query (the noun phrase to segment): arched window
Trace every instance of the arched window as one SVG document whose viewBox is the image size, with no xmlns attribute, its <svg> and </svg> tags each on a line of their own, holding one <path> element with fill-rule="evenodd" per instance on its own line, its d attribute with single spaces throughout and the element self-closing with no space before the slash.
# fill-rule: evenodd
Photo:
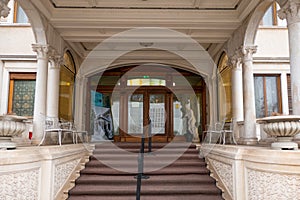
<svg viewBox="0 0 300 200">
<path fill-rule="evenodd" d="M 268 9 L 262 19 L 260 24 L 265 27 L 276 26 L 281 26 L 286 27 L 287 25 L 286 20 L 283 20 L 278 17 L 278 12 L 280 9 L 280 5 L 279 7 L 278 3 L 274 2 Z"/>
<path fill-rule="evenodd" d="M 218 81 L 219 95 L 219 106 L 220 116 L 218 116 L 222 118 L 224 117 L 228 120 L 232 119 L 231 96 L 231 67 L 228 66 L 228 57 L 227 55 L 224 51 L 218 63 L 218 72 L 220 76 L 218 77 L 220 77 Z"/>
<path fill-rule="evenodd" d="M 73 119 L 73 110 L 74 90 L 74 86 L 76 70 L 74 61 L 72 56 L 70 52 L 66 51 L 64 55 L 64 63 L 61 67 L 60 74 L 60 86 L 59 107 L 59 117 L 66 120 L 72 121 Z"/>
</svg>

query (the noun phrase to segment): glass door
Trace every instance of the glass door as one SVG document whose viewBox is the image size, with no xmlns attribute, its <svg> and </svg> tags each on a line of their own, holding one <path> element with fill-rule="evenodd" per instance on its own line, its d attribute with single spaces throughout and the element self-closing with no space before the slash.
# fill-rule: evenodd
<svg viewBox="0 0 300 200">
<path fill-rule="evenodd" d="M 152 136 L 157 137 L 161 137 L 161 136 L 165 137 L 166 133 L 166 123 L 167 119 L 166 114 L 166 95 L 163 93 L 155 93 L 148 90 L 144 90 L 143 92 L 133 93 L 135 94 L 128 95 L 128 99 L 127 130 L 127 136 L 134 136 L 139 137 L 145 132 L 146 137 L 150 134 L 149 130 L 151 131 Z M 151 119 L 151 129 L 148 127 Z"/>
<path fill-rule="evenodd" d="M 160 134 L 164 134 L 166 133 L 165 129 L 166 119 L 166 114 L 165 107 L 166 109 L 165 102 L 165 94 L 149 94 L 149 115 L 151 122 L 151 134 L 154 135 Z"/>
</svg>

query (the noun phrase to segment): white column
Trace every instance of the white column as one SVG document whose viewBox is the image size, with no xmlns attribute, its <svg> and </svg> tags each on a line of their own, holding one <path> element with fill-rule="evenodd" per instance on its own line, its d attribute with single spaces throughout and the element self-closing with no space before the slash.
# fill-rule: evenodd
<svg viewBox="0 0 300 200">
<path fill-rule="evenodd" d="M 46 104 L 47 88 L 47 84 L 48 62 L 48 52 L 49 46 L 47 45 L 33 44 L 32 47 L 33 47 L 33 51 L 37 52 L 37 67 L 36 84 L 35 99 L 34 103 L 33 134 L 33 143 L 38 143 L 42 136 L 44 127 L 44 122 L 46 114 Z"/>
<path fill-rule="evenodd" d="M 234 55 L 231 59 L 230 61 L 232 65 L 232 76 L 231 80 L 232 106 L 232 117 L 237 121 L 243 121 L 243 77 L 242 72 L 241 57 L 239 57 L 236 55 Z"/>
<path fill-rule="evenodd" d="M 48 74 L 47 101 L 47 117 L 56 118 L 60 117 L 59 116 L 59 94 L 60 74 L 60 65 L 62 61 L 62 57 L 54 54 L 49 57 L 49 60 L 51 64 L 48 70 Z"/>
<path fill-rule="evenodd" d="M 2 60 L 0 60 L 0 83 L 3 83 L 4 79 L 3 81 L 3 72 L 4 64 Z M 2 115 L 6 113 L 7 109 L 8 108 L 3 108 L 4 102 L 3 104 L 3 100 L 1 97 L 0 104 L 0 115 Z M 5 96 L 2 94 L 3 88 L 3 84 L 1 84 L 0 87 L 0 94 L 3 98 Z"/>
<path fill-rule="evenodd" d="M 280 18 L 288 20 L 287 21 L 287 23 L 289 38 L 290 64 L 291 81 L 292 97 L 292 104 L 293 114 L 296 115 L 300 115 L 300 50 L 299 46 L 300 42 L 300 15 L 299 17 L 300 1 L 298 0 L 288 0 L 287 2 L 278 13 Z"/>
<path fill-rule="evenodd" d="M 285 73 L 281 73 L 281 90 L 282 96 L 281 94 L 282 98 L 281 97 L 282 105 L 282 114 L 287 115 L 289 114 L 289 109 L 288 100 L 287 96 L 288 98 L 287 79 L 287 74 Z"/>
<path fill-rule="evenodd" d="M 254 87 L 253 66 L 253 55 L 256 51 L 257 47 L 255 46 L 244 46 L 243 48 L 242 46 L 243 60 L 243 91 L 244 105 L 243 103 L 244 109 L 244 132 L 242 136 L 239 141 L 242 144 L 252 145 L 257 144 L 258 139 L 256 136 L 256 117 L 255 102 Z"/>
</svg>

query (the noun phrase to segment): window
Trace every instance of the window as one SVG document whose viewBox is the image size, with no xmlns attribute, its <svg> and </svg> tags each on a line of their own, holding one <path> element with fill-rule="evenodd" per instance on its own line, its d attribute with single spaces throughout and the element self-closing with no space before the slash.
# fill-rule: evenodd
<svg viewBox="0 0 300 200">
<path fill-rule="evenodd" d="M 73 120 L 73 100 L 74 92 L 75 72 L 75 65 L 72 57 L 70 52 L 68 50 L 64 55 L 64 64 L 61 68 L 60 73 L 60 85 L 59 106 L 59 117 L 66 120 Z"/>
<path fill-rule="evenodd" d="M 28 18 L 23 9 L 19 6 L 17 2 L 15 2 L 14 7 L 14 23 L 29 23 Z"/>
<path fill-rule="evenodd" d="M 255 75 L 254 78 L 255 95 L 256 117 L 259 118 L 263 117 L 270 116 L 274 113 L 280 113 L 282 112 L 281 103 L 280 98 L 281 100 L 280 80 L 280 76 L 278 75 Z"/>
<path fill-rule="evenodd" d="M 262 19 L 260 24 L 263 26 L 287 26 L 286 20 L 281 20 L 278 16 L 278 10 L 280 10 L 280 6 L 276 3 L 273 3 L 266 12 Z"/>
<path fill-rule="evenodd" d="M 232 103 L 231 92 L 231 80 L 232 68 L 228 66 L 228 57 L 227 55 L 224 51 L 218 63 L 218 71 L 219 75 L 218 80 L 218 87 L 219 105 L 220 119 L 226 118 L 227 119 L 231 119 L 232 117 L 232 108 L 231 101 Z"/>
<path fill-rule="evenodd" d="M 34 105 L 35 91 L 36 74 L 34 73 L 10 73 L 9 95 L 8 113 L 15 113 L 16 115 L 23 116 L 33 116 Z"/>
</svg>

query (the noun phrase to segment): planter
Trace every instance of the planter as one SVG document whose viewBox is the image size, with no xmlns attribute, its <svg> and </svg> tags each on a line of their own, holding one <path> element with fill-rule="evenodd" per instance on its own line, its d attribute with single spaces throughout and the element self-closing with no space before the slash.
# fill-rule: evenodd
<svg viewBox="0 0 300 200">
<path fill-rule="evenodd" d="M 296 115 L 290 115 L 286 116 L 273 116 L 262 118 L 257 120 L 258 123 L 264 124 L 263 130 L 270 136 L 275 137 L 277 138 L 277 142 L 272 143 L 271 146 L 273 149 L 290 150 L 297 150 L 298 148 L 298 144 L 294 142 L 292 142 L 294 136 L 300 133 L 300 116 Z"/>
<path fill-rule="evenodd" d="M 28 119 L 25 117 L 18 116 L 14 115 L 2 115 L 4 116 L 0 116 L 0 150 L 1 148 L 8 149 L 14 149 L 16 148 L 16 144 L 10 140 L 13 138 L 11 137 L 18 136 L 23 132 L 26 130 L 26 125 L 24 121 Z"/>
</svg>

